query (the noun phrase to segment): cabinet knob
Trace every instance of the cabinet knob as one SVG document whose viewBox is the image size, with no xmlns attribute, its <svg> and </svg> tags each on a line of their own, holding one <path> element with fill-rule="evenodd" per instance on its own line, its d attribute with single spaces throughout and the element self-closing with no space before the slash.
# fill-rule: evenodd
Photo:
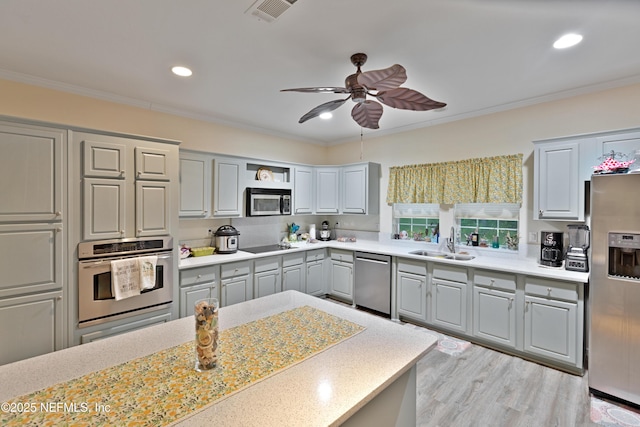
<svg viewBox="0 0 640 427">
<path fill-rule="evenodd" d="M 544 214 L 543 210 L 539 210 L 539 216 L 543 216 L 543 212 Z"/>
<path fill-rule="evenodd" d="M 120 174 L 122 175 L 126 172 L 124 170 L 120 170 Z"/>
<path fill-rule="evenodd" d="M 60 301 L 64 298 L 62 296 L 58 296 L 57 295 L 56 300 Z"/>
<path fill-rule="evenodd" d="M 142 229 L 138 229 L 137 232 L 140 233 L 142 232 Z"/>
<path fill-rule="evenodd" d="M 56 227 L 55 231 L 58 232 L 62 232 L 62 227 Z"/>
<path fill-rule="evenodd" d="M 547 289 L 548 295 L 550 295 L 552 291 L 552 288 L 548 287 Z"/>
<path fill-rule="evenodd" d="M 120 234 L 124 234 L 126 232 L 124 230 L 120 230 Z"/>
<path fill-rule="evenodd" d="M 495 280 L 493 279 L 491 279 L 490 282 L 490 286 L 493 286 L 495 284 Z"/>
<path fill-rule="evenodd" d="M 62 215 L 61 211 L 56 211 L 55 214 L 56 217 L 58 217 Z"/>
<path fill-rule="evenodd" d="M 199 274 L 197 275 L 197 279 L 199 279 L 203 276 L 200 274 Z"/>
</svg>

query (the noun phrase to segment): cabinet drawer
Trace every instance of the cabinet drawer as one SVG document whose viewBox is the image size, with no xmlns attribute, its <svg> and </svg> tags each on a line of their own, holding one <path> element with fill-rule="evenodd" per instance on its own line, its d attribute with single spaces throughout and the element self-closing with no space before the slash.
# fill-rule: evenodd
<svg viewBox="0 0 640 427">
<path fill-rule="evenodd" d="M 194 269 L 182 270 L 180 273 L 180 286 L 184 286 L 203 283 L 214 282 L 216 279 L 218 269 L 216 265 L 211 267 L 193 268 Z"/>
<path fill-rule="evenodd" d="M 448 265 L 435 263 L 433 267 L 433 278 L 436 278 L 465 283 L 467 282 L 467 269 L 465 268 L 453 267 Z"/>
<path fill-rule="evenodd" d="M 258 273 L 278 269 L 280 266 L 280 257 L 267 257 L 269 258 L 256 259 L 254 265 L 254 269 L 255 273 Z"/>
<path fill-rule="evenodd" d="M 398 261 L 398 265 L 397 267 L 398 271 L 420 275 L 425 276 L 427 272 L 427 268 L 426 262 L 422 261 L 417 261 L 406 259 L 402 259 Z"/>
<path fill-rule="evenodd" d="M 318 261 L 324 259 L 325 255 L 325 250 L 323 249 L 318 249 L 316 250 L 312 250 L 308 251 L 307 250 L 306 257 L 307 262 L 314 261 Z"/>
<path fill-rule="evenodd" d="M 288 255 L 283 255 L 283 267 L 286 267 L 303 264 L 304 260 L 304 252 L 295 252 L 297 253 L 286 254 Z"/>
<path fill-rule="evenodd" d="M 354 259 L 354 254 L 352 251 L 348 251 L 338 250 L 333 249 L 332 251 L 331 249 L 331 259 L 343 262 L 353 263 Z"/>
<path fill-rule="evenodd" d="M 578 287 L 580 284 L 576 283 L 559 281 L 555 281 L 538 278 L 526 277 L 525 292 L 528 295 L 533 295 L 548 298 L 559 299 L 569 301 L 578 301 L 579 291 Z"/>
<path fill-rule="evenodd" d="M 499 289 L 509 291 L 515 291 L 516 287 L 516 276 L 512 274 L 508 274 L 489 271 L 476 271 L 474 277 L 474 284 L 478 286 L 484 286 L 493 289 Z"/>
<path fill-rule="evenodd" d="M 221 265 L 221 277 L 224 278 L 246 275 L 250 274 L 251 269 L 249 262 L 237 262 L 225 264 Z"/>
</svg>

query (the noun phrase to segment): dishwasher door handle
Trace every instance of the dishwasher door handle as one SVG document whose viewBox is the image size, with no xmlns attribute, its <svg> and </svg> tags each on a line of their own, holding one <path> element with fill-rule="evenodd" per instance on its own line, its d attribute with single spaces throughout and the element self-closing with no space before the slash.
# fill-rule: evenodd
<svg viewBox="0 0 640 427">
<path fill-rule="evenodd" d="M 361 261 L 375 263 L 380 264 L 387 265 L 390 263 L 387 261 L 382 261 L 374 259 L 368 258 L 355 257 L 357 261 Z"/>
</svg>

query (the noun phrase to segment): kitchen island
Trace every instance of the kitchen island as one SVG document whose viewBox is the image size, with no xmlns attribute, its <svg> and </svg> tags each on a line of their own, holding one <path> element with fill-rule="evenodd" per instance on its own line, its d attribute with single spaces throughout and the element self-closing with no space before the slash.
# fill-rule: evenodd
<svg viewBox="0 0 640 427">
<path fill-rule="evenodd" d="M 407 425 L 416 425 L 416 362 L 436 344 L 436 338 L 388 320 L 293 291 L 287 291 L 219 309 L 220 330 L 229 329 L 300 307 L 309 306 L 364 327 L 362 331 L 320 352 L 221 399 L 200 411 L 177 421 L 177 425 L 241 425 L 245 426 Z M 6 365 L 0 367 L 0 401 L 6 402 L 49 386 L 165 350 L 193 340 L 194 320 L 188 317 L 163 324 Z M 111 402 L 95 402 L 109 406 Z M 38 405 L 44 402 L 29 402 Z"/>
</svg>

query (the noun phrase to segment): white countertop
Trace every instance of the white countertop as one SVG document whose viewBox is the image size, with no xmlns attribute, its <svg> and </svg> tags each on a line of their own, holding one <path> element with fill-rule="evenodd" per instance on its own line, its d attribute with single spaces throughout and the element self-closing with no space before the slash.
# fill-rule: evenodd
<svg viewBox="0 0 640 427">
<path fill-rule="evenodd" d="M 226 329 L 301 306 L 309 305 L 366 327 L 364 331 L 328 349 L 220 401 L 211 407 L 179 423 L 185 425 L 299 426 L 324 426 L 341 424 L 409 369 L 436 344 L 436 338 L 392 321 L 294 291 L 287 291 L 219 309 L 220 329 Z M 193 340 L 193 318 L 187 317 L 178 320 L 13 363 L 0 366 L 0 402 L 46 387 Z"/>
<path fill-rule="evenodd" d="M 290 249 L 258 254 L 254 254 L 240 250 L 236 253 L 187 258 L 180 261 L 179 266 L 180 270 L 203 266 L 219 264 L 236 261 L 249 260 L 267 256 L 280 255 L 298 251 L 302 251 L 320 248 L 337 248 L 346 250 L 370 252 L 406 258 L 498 271 L 536 276 L 559 280 L 564 280 L 582 283 L 587 283 L 589 279 L 589 273 L 565 270 L 564 267 L 554 268 L 540 265 L 535 259 L 487 255 L 482 251 L 476 251 L 472 248 L 461 246 L 457 247 L 457 251 L 468 251 L 477 257 L 473 259 L 466 261 L 444 259 L 410 254 L 411 251 L 423 249 L 437 251 L 437 246 L 403 241 L 363 241 L 347 242 L 330 241 L 314 243 L 296 243 Z"/>
</svg>

